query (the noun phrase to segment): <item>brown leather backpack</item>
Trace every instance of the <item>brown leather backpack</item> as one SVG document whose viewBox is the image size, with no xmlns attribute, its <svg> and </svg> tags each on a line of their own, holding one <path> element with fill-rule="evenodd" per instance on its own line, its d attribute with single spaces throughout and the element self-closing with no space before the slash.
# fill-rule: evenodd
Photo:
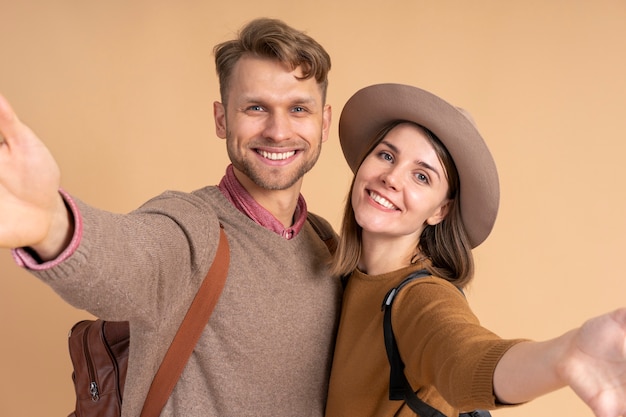
<svg viewBox="0 0 626 417">
<path fill-rule="evenodd" d="M 129 337 L 129 322 L 112 322 L 99 320 L 84 320 L 77 323 L 72 327 L 69 339 L 69 350 L 74 370 L 72 377 L 76 392 L 76 409 L 69 417 L 95 416 L 108 417 L 118 417 L 121 413 L 122 395 L 125 383 L 128 359 Z"/>
<path fill-rule="evenodd" d="M 69 349 L 74 371 L 72 375 L 76 394 L 76 408 L 68 417 L 117 417 L 121 415 L 122 400 L 127 370 L 130 335 L 129 322 L 112 322 L 99 320 L 83 320 L 73 326 L 69 336 Z M 209 270 L 187 312 L 154 378 L 143 407 L 140 417 L 157 417 L 168 399 L 199 337 L 202 332 L 221 293 L 226 279 L 230 257 L 228 243 L 224 231 L 220 227 L 220 240 L 214 261 Z"/>
</svg>

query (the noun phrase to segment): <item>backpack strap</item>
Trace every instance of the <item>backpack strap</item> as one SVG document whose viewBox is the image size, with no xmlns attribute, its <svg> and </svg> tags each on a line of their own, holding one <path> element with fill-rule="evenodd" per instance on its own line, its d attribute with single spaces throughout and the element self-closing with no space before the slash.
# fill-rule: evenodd
<svg viewBox="0 0 626 417">
<path fill-rule="evenodd" d="M 225 283 L 229 265 L 230 255 L 228 242 L 222 226 L 220 224 L 220 239 L 214 260 L 208 272 L 194 298 L 153 380 L 148 393 L 140 417 L 155 417 L 160 415 L 161 411 L 167 402 L 202 332 L 205 327 L 220 296 Z"/>
<path fill-rule="evenodd" d="M 319 216 L 313 213 L 309 212 L 307 214 L 307 219 L 320 238 L 327 246 L 331 254 L 334 254 L 338 244 L 337 236 L 333 229 Z"/>
<path fill-rule="evenodd" d="M 425 268 L 412 273 L 397 286 L 393 288 L 388 292 L 383 301 L 382 308 L 384 312 L 383 327 L 385 346 L 390 367 L 389 400 L 404 400 L 409 407 L 421 417 L 447 417 L 436 409 L 421 400 L 413 389 L 408 381 L 404 372 L 405 365 L 401 358 L 393 330 L 391 317 L 392 305 L 395 298 L 400 290 L 416 279 L 432 275 Z M 490 412 L 483 410 L 477 410 L 467 413 L 461 413 L 459 417 L 491 417 Z"/>
<path fill-rule="evenodd" d="M 169 398 L 218 300 L 226 280 L 229 262 L 229 248 L 227 238 L 220 224 L 220 239 L 218 248 L 213 262 L 178 330 L 153 380 L 141 413 L 141 417 L 158 416 Z M 327 245 L 329 252 L 333 254 L 337 246 L 337 236 L 333 230 L 321 217 L 309 212 L 307 215 L 307 219 L 322 241 Z"/>
</svg>

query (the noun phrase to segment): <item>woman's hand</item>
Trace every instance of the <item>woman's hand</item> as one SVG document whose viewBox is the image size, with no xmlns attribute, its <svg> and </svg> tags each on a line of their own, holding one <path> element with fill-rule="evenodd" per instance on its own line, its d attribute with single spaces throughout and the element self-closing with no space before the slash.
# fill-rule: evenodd
<svg viewBox="0 0 626 417">
<path fill-rule="evenodd" d="M 575 331 L 571 340 L 571 346 L 558 366 L 557 371 L 578 396 L 592 409 L 597 417 L 614 417 L 626 415 L 626 307 L 587 321 L 582 327 Z"/>
<path fill-rule="evenodd" d="M 526 402 L 560 388 L 568 386 L 588 405 L 597 417 L 613 417 L 626 416 L 626 307 L 589 320 L 579 328 L 568 332 L 556 338 L 541 342 L 522 342 L 510 348 L 503 356 L 497 365 L 494 375 L 494 390 L 499 402 L 513 404 Z"/>
</svg>

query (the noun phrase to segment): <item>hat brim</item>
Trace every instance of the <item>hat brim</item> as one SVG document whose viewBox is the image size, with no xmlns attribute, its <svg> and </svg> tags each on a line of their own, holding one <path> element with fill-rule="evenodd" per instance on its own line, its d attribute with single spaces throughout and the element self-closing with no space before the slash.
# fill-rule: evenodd
<svg viewBox="0 0 626 417">
<path fill-rule="evenodd" d="M 416 123 L 432 131 L 445 146 L 453 159 L 459 175 L 460 182 L 459 199 L 462 220 L 470 241 L 472 248 L 481 244 L 490 233 L 495 223 L 499 205 L 499 182 L 495 162 L 485 142 L 473 123 L 463 111 L 429 92 L 413 86 L 387 83 L 369 86 L 360 90 L 351 97 L 343 108 L 339 122 L 339 138 L 345 158 L 352 171 L 356 173 L 360 163 L 383 127 L 396 120 L 403 120 Z"/>
</svg>

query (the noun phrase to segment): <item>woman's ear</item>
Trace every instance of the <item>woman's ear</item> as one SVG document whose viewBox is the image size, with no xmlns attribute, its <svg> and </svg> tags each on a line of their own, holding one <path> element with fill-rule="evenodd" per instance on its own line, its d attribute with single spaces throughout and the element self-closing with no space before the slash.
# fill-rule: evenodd
<svg viewBox="0 0 626 417">
<path fill-rule="evenodd" d="M 433 226 L 443 221 L 448 214 L 453 201 L 454 200 L 448 199 L 443 202 L 435 212 L 426 221 L 427 225 Z"/>
</svg>

